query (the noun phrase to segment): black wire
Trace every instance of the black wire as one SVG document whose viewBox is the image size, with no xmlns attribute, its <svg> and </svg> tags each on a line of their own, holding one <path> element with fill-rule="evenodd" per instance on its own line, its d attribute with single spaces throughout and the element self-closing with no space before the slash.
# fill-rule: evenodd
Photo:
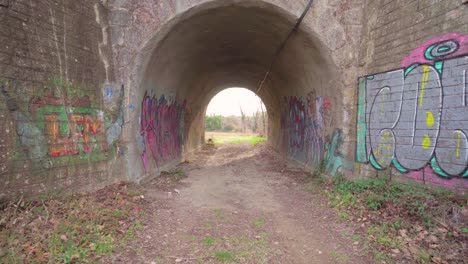
<svg viewBox="0 0 468 264">
<path fill-rule="evenodd" d="M 298 28 L 301 23 L 311 7 L 313 0 L 310 0 L 305 8 L 303 12 L 297 21 L 295 25 L 281 44 L 277 50 L 269 67 L 263 79 L 260 84 L 259 88 L 257 90 L 257 94 L 262 88 L 264 83 L 268 77 L 279 55 L 286 45 L 288 41 Z"/>
</svg>

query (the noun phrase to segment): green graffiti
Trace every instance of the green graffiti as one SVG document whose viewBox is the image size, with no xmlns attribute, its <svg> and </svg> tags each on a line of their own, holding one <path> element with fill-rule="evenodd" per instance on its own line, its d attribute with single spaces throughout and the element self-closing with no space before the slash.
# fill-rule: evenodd
<svg viewBox="0 0 468 264">
<path fill-rule="evenodd" d="M 395 159 L 393 159 L 392 163 L 397 170 L 403 173 L 405 173 L 410 172 L 407 169 L 403 168 L 403 166 Z"/>
<path fill-rule="evenodd" d="M 406 69 L 405 68 L 404 75 L 405 77 L 414 69 L 420 65 L 416 63 L 417 64 L 413 64 Z"/>
<path fill-rule="evenodd" d="M 356 154 L 356 158 L 358 162 L 367 162 L 366 139 L 367 130 L 366 117 L 366 78 L 359 78 L 359 88 L 358 101 L 357 124 L 357 141 Z"/>
<path fill-rule="evenodd" d="M 443 177 L 449 178 L 449 175 L 444 172 L 440 167 L 435 157 L 434 156 L 431 160 L 431 166 L 434 172 L 435 172 L 439 175 Z"/>
<path fill-rule="evenodd" d="M 99 115 L 103 115 L 102 111 L 91 108 L 77 107 L 64 106 L 60 106 L 46 105 L 48 106 L 43 106 L 35 110 L 34 117 L 33 121 L 37 124 L 38 127 L 45 131 L 45 127 L 44 116 L 48 114 L 58 114 L 58 120 L 60 123 L 60 136 L 68 136 L 70 132 L 70 128 L 69 124 L 70 122 L 69 118 L 69 114 L 87 114 L 95 116 Z"/>
<path fill-rule="evenodd" d="M 443 61 L 438 61 L 440 62 L 435 62 L 434 65 L 435 69 L 440 73 L 438 74 L 442 74 L 443 70 Z"/>
<path fill-rule="evenodd" d="M 339 169 L 352 170 L 354 167 L 353 163 L 349 161 L 338 152 L 342 143 L 342 138 L 341 131 L 336 130 L 333 135 L 331 142 L 326 143 L 325 147 L 326 151 L 325 162 L 326 160 L 326 165 L 325 170 L 329 175 L 333 176 L 337 175 Z"/>
<path fill-rule="evenodd" d="M 375 168 L 380 170 L 384 168 L 380 165 L 378 163 L 375 159 L 374 155 L 372 153 L 370 156 L 370 162 Z"/>
</svg>

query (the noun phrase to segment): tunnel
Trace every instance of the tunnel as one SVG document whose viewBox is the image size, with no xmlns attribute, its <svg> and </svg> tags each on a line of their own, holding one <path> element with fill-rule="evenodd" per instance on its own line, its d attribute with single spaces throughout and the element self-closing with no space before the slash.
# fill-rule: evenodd
<svg viewBox="0 0 468 264">
<path fill-rule="evenodd" d="M 330 51 L 307 25 L 300 24 L 279 54 L 278 50 L 294 27 L 298 17 L 273 4 L 258 1 L 216 1 L 199 5 L 176 16 L 165 24 L 147 44 L 139 55 L 140 60 L 133 69 L 137 77 L 129 91 L 129 105 L 135 105 L 138 111 L 129 114 L 129 139 L 130 154 L 128 168 L 129 177 L 136 180 L 151 176 L 183 160 L 184 156 L 204 144 L 204 122 L 206 108 L 213 96 L 224 89 L 231 87 L 245 87 L 258 95 L 266 106 L 269 120 L 268 141 L 273 148 L 293 160 L 312 168 L 319 166 L 325 154 L 325 140 L 333 131 L 328 130 L 331 122 L 336 123 L 342 119 L 342 113 L 330 109 L 329 105 L 333 103 L 336 109 L 340 109 L 341 85 L 340 75 L 330 56 Z"/>
</svg>

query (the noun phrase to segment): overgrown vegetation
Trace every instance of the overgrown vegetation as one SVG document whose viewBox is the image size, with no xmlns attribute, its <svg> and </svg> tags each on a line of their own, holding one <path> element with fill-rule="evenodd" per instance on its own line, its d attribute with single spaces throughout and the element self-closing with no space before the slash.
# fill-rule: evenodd
<svg viewBox="0 0 468 264">
<path fill-rule="evenodd" d="M 95 263 L 101 258 L 114 252 L 118 246 L 122 245 L 135 238 L 137 230 L 142 227 L 137 218 L 143 216 L 142 204 L 144 196 L 135 191 L 129 191 L 126 184 L 119 184 L 101 190 L 92 195 L 77 194 L 65 196 L 59 199 L 57 195 L 43 194 L 34 200 L 26 201 L 22 199 L 16 202 L 5 205 L 0 218 L 0 263 Z"/>
<path fill-rule="evenodd" d="M 206 131 L 211 132 L 215 131 L 218 132 L 250 133 L 256 133 L 261 135 L 265 135 L 268 123 L 267 121 L 266 112 L 262 110 L 254 113 L 250 116 L 245 113 L 241 111 L 241 116 L 232 116 L 210 115 L 205 116 L 205 127 Z"/>
<path fill-rule="evenodd" d="M 365 234 L 365 242 L 368 247 L 376 248 L 375 255 L 378 261 L 388 263 L 398 262 L 404 259 L 424 263 L 464 263 L 468 257 L 466 250 L 468 238 L 467 227 L 468 222 L 467 196 L 457 194 L 449 190 L 436 188 L 431 188 L 419 183 L 408 184 L 396 183 L 381 178 L 377 178 L 365 180 L 349 181 L 340 176 L 328 181 L 321 176 L 315 178 L 314 188 L 319 183 L 323 194 L 327 196 L 330 205 L 340 210 L 339 216 L 344 219 L 359 223 L 361 227 L 361 232 Z"/>
</svg>

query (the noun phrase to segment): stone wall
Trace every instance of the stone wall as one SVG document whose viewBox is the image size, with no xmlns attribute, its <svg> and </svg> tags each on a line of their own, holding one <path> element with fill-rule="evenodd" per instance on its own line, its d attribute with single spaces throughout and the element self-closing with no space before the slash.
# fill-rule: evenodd
<svg viewBox="0 0 468 264">
<path fill-rule="evenodd" d="M 106 7 L 96 0 L 75 1 L 71 0 L 44 1 L 2 0 L 0 4 L 0 145 L 0 196 L 8 196 L 31 195 L 42 191 L 65 190 L 72 191 L 93 189 L 119 179 L 123 174 L 113 174 L 118 166 L 107 161 L 119 158 L 119 150 L 115 143 L 120 133 L 123 115 L 120 110 L 123 96 L 120 85 L 115 84 L 113 65 L 108 37 Z"/>
<path fill-rule="evenodd" d="M 385 174 L 398 180 L 408 179 L 464 190 L 468 188 L 468 100 L 466 74 L 468 67 L 468 6 L 461 1 L 370 1 L 366 12 L 369 17 L 366 36 L 368 43 L 363 61 L 364 69 L 357 88 L 358 92 L 356 161 L 363 164 L 358 173 L 365 175 Z"/>
<path fill-rule="evenodd" d="M 89 190 L 123 179 L 139 182 L 177 164 L 186 153 L 200 147 L 204 140 L 204 112 L 211 98 L 225 88 L 240 86 L 256 92 L 266 104 L 270 120 L 269 141 L 276 149 L 291 159 L 312 170 L 320 169 L 332 176 L 343 174 L 354 178 L 386 175 L 397 180 L 415 180 L 462 190 L 467 188 L 468 132 L 466 87 L 468 16 L 466 0 L 365 0 L 315 1 L 303 22 L 276 59 L 263 86 L 259 86 L 277 50 L 305 8 L 307 0 L 82 0 L 50 0 L 46 1 L 0 0 L 0 190 L 0 196 L 31 195 L 42 191 L 61 190 L 70 191 Z"/>
</svg>

